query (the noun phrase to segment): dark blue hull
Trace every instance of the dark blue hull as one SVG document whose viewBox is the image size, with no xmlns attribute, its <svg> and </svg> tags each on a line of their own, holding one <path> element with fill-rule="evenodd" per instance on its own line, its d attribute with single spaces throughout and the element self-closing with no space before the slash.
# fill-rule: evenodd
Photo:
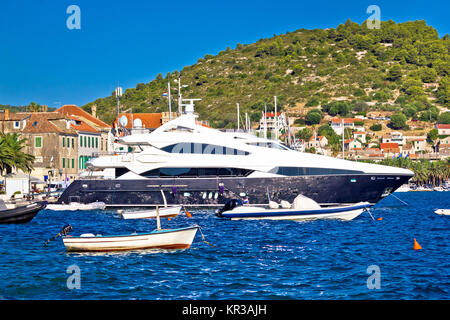
<svg viewBox="0 0 450 320">
<path fill-rule="evenodd" d="M 66 189 L 59 199 L 58 203 L 67 203 L 75 201 L 83 203 L 88 203 L 98 201 L 104 202 L 108 206 L 152 206 L 164 204 L 164 199 L 161 193 L 162 189 L 168 205 L 180 204 L 188 206 L 223 206 L 229 199 L 248 197 L 251 204 L 267 204 L 269 199 L 275 201 L 285 200 L 291 202 L 300 194 L 310 198 L 321 204 L 336 204 L 366 202 L 374 204 L 409 180 L 412 176 L 406 175 L 329 175 L 327 176 L 306 176 L 263 178 L 234 177 L 226 178 L 219 177 L 211 178 L 160 178 L 136 180 L 76 180 Z"/>
</svg>

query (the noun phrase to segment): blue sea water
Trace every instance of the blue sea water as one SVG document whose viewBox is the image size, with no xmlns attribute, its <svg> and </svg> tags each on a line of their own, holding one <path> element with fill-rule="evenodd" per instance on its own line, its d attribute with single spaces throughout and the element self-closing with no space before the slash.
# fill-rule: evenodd
<svg viewBox="0 0 450 320">
<path fill-rule="evenodd" d="M 450 216 L 435 215 L 435 208 L 450 208 L 450 192 L 411 192 L 394 194 L 408 204 L 408 206 L 391 196 L 378 203 L 371 211 L 375 219 L 382 217 L 382 221 L 372 220 L 367 212 L 352 221 L 320 220 L 303 222 L 285 221 L 231 221 L 216 217 L 212 210 L 192 210 L 192 219 L 182 215 L 170 220 L 162 219 L 162 228 L 172 228 L 195 224 L 201 226 L 206 239 L 213 247 L 203 242 L 199 231 L 190 249 L 173 251 L 138 251 L 115 253 L 67 253 L 60 238 L 44 247 L 43 242 L 59 232 L 63 225 L 70 223 L 74 229 L 72 235 L 90 233 L 107 235 L 150 231 L 156 228 L 155 220 L 122 220 L 115 211 L 65 212 L 41 211 L 34 220 L 24 225 L 0 225 L 1 238 L 0 255 L 0 297 L 8 299 L 212 299 L 450 299 L 450 248 L 449 244 Z M 67 273 L 68 267 L 75 265 L 80 269 L 80 289 L 68 289 L 67 282 L 72 273 Z M 367 284 L 373 274 L 367 268 L 374 265 L 379 268 L 379 289 L 369 289 Z M 413 250 L 414 237 L 421 244 L 422 250 Z"/>
</svg>

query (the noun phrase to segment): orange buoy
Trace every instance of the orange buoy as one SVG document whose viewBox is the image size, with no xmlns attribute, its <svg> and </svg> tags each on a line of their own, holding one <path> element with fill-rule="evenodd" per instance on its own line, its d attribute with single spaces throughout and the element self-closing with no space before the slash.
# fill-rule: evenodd
<svg viewBox="0 0 450 320">
<path fill-rule="evenodd" d="M 383 220 L 382 216 L 381 218 L 380 216 L 377 220 L 379 221 Z"/>
<path fill-rule="evenodd" d="M 416 250 L 421 250 L 422 248 L 418 242 L 417 241 L 415 237 L 414 240 L 414 244 L 413 249 Z"/>
<path fill-rule="evenodd" d="M 168 221 L 171 221 L 171 218 L 169 216 Z"/>
</svg>

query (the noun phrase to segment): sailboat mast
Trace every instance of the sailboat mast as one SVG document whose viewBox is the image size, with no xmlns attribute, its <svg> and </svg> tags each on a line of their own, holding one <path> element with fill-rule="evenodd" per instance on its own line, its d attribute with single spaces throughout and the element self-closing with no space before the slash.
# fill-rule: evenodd
<svg viewBox="0 0 450 320">
<path fill-rule="evenodd" d="M 171 117 L 172 112 L 171 109 L 172 111 L 171 106 L 171 92 L 170 81 L 168 81 L 168 91 L 169 107 L 169 120 L 172 120 Z"/>
</svg>

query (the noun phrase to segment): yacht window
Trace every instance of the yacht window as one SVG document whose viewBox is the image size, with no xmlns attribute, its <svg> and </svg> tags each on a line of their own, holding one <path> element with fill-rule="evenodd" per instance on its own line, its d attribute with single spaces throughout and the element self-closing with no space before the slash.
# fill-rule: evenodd
<svg viewBox="0 0 450 320">
<path fill-rule="evenodd" d="M 125 168 L 115 168 L 115 172 L 116 178 L 121 176 L 125 174 L 130 171 L 129 169 Z"/>
<path fill-rule="evenodd" d="M 196 143 L 189 143 L 185 142 L 166 146 L 160 149 L 169 153 L 175 153 L 198 154 L 204 154 L 227 155 L 248 155 L 251 153 L 244 151 L 238 149 L 225 147 L 217 145 Z"/>
<path fill-rule="evenodd" d="M 279 143 L 269 142 L 248 142 L 247 144 L 249 145 L 261 147 L 276 149 L 283 150 L 289 150 L 289 148 L 283 145 L 277 144 Z"/>
<path fill-rule="evenodd" d="M 268 172 L 287 176 L 292 176 L 325 175 L 337 175 L 342 174 L 340 175 L 351 174 L 363 174 L 364 172 L 362 171 L 342 169 L 326 168 L 319 168 L 297 167 L 275 167 Z"/>
<path fill-rule="evenodd" d="M 141 175 L 148 178 L 155 177 L 212 177 L 221 176 L 225 177 L 236 176 L 246 176 L 250 174 L 252 170 L 237 168 L 158 168 L 160 169 L 155 169 L 142 173 Z"/>
</svg>

